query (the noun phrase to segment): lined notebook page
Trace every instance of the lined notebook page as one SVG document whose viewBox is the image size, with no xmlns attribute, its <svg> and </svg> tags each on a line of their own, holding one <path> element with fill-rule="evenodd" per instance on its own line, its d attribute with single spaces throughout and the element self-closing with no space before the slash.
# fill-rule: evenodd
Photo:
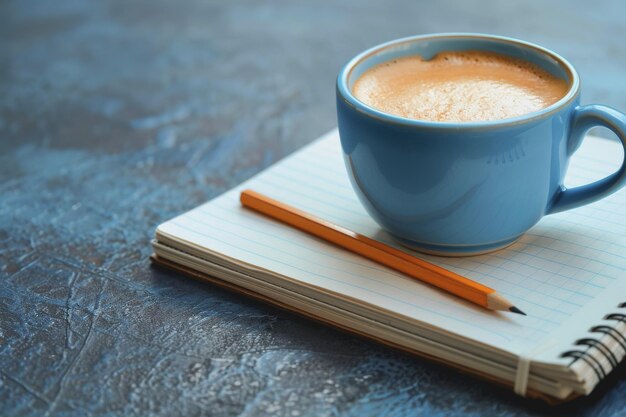
<svg viewBox="0 0 626 417">
<path fill-rule="evenodd" d="M 586 207 L 546 217 L 516 243 L 507 249 L 490 254 L 467 258 L 451 258 L 417 255 L 493 288 L 527 313 L 527 317 L 511 314 L 490 312 L 377 264 L 241 207 L 239 201 L 240 190 L 250 188 L 357 232 L 398 247 L 365 212 L 352 190 L 344 166 L 337 132 L 333 131 L 234 189 L 203 205 L 159 226 L 160 232 L 205 248 L 211 251 L 335 293 L 341 294 L 413 319 L 422 321 L 470 339 L 518 354 L 527 351 L 553 335 L 586 320 L 600 319 L 603 297 L 610 297 L 626 281 L 626 190 Z M 566 185 L 573 186 L 590 182 L 616 170 L 622 158 L 620 145 L 604 139 L 588 137 L 572 161 Z M 572 343 L 575 337 L 562 343 Z"/>
</svg>

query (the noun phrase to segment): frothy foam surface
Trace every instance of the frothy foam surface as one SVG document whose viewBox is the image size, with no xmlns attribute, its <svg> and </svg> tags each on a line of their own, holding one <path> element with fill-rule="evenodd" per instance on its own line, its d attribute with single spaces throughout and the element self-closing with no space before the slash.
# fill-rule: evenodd
<svg viewBox="0 0 626 417">
<path fill-rule="evenodd" d="M 427 62 L 418 55 L 404 57 L 383 63 L 369 69 L 358 79 L 353 88 L 353 93 L 355 97 L 370 106 L 384 112 L 408 118 L 444 122 L 466 122 L 496 120 L 514 117 L 540 110 L 556 102 L 566 94 L 569 87 L 565 81 L 550 74 L 532 63 L 498 54 L 480 51 L 442 52 Z"/>
</svg>

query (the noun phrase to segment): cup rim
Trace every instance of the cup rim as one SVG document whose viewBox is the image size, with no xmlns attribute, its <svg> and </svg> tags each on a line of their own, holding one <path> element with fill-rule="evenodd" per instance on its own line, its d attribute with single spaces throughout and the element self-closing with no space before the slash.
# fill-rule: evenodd
<svg viewBox="0 0 626 417">
<path fill-rule="evenodd" d="M 572 64 L 560 55 L 548 49 L 533 43 L 505 36 L 478 33 L 450 32 L 410 36 L 389 41 L 375 46 L 360 53 L 350 60 L 339 72 L 336 85 L 338 96 L 347 104 L 356 110 L 369 116 L 383 121 L 407 126 L 428 128 L 451 129 L 470 129 L 497 128 L 526 123 L 545 118 L 557 112 L 570 103 L 578 96 L 580 88 L 579 76 Z M 435 38 L 468 38 L 492 40 L 511 43 L 535 50 L 551 57 L 559 63 L 568 73 L 571 79 L 571 83 L 567 93 L 561 99 L 547 107 L 537 111 L 511 118 L 484 121 L 468 122 L 446 122 L 412 119 L 383 112 L 372 107 L 359 100 L 353 95 L 348 86 L 348 81 L 353 70 L 365 59 L 385 49 L 395 47 L 402 44 L 431 39 Z"/>
</svg>

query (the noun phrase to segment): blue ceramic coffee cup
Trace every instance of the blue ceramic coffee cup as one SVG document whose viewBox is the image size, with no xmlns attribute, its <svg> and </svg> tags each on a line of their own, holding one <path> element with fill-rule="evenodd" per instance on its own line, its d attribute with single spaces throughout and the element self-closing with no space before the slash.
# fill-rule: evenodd
<svg viewBox="0 0 626 417">
<path fill-rule="evenodd" d="M 354 189 L 365 208 L 377 222 L 403 244 L 424 252 L 453 256 L 480 254 L 507 246 L 516 240 L 544 216 L 584 205 L 605 197 L 626 185 L 626 162 L 610 176 L 588 185 L 567 189 L 563 185 L 569 159 L 581 143 L 585 133 L 593 126 L 603 126 L 615 132 L 626 149 L 626 116 L 617 110 L 601 105 L 579 105 L 580 83 L 578 74 L 570 63 L 552 51 L 526 42 L 504 37 L 476 34 L 433 34 L 396 40 L 377 46 L 358 55 L 340 71 L 337 82 L 337 103 L 338 123 L 345 163 Z M 372 66 L 402 56 L 418 54 L 428 60 L 439 52 L 463 50 L 490 51 L 526 60 L 567 81 L 570 88 L 563 98 L 545 109 L 518 117 L 494 121 L 460 123 L 413 120 L 381 112 L 359 101 L 352 93 L 352 87 L 361 74 Z"/>
</svg>

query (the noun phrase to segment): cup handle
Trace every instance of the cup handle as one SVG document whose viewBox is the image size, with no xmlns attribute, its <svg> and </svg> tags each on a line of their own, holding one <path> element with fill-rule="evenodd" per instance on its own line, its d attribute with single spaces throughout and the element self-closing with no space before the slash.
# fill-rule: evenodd
<svg viewBox="0 0 626 417">
<path fill-rule="evenodd" d="M 593 127 L 600 126 L 608 128 L 618 136 L 624 148 L 625 158 L 620 168 L 614 173 L 602 179 L 589 184 L 567 189 L 563 185 L 557 193 L 548 209 L 547 214 L 557 213 L 597 201 L 615 192 L 626 185 L 626 115 L 608 106 L 594 105 L 579 106 L 574 109 L 572 116 L 572 126 L 567 150 L 569 155 L 573 154 L 580 144 L 586 132 Z"/>
</svg>

